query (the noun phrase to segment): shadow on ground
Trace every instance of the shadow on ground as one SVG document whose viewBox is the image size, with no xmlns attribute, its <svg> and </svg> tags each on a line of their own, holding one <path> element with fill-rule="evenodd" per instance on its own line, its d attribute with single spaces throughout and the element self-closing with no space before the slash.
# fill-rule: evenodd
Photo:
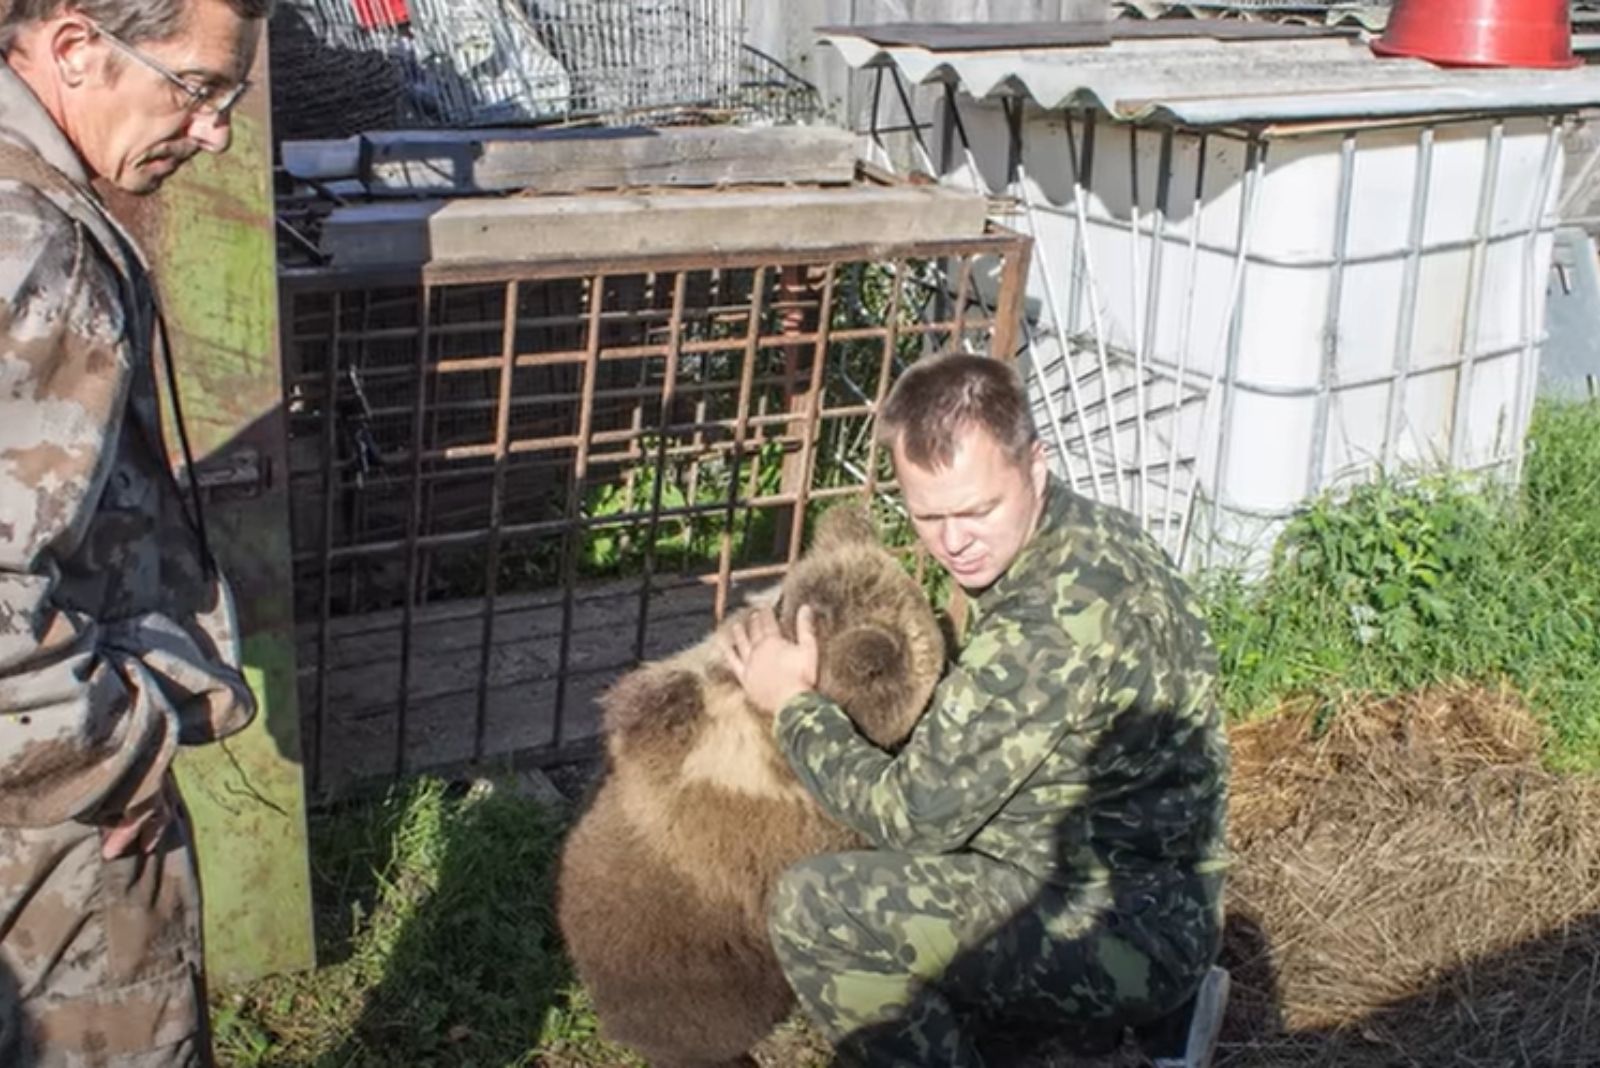
<svg viewBox="0 0 1600 1068">
<path fill-rule="evenodd" d="M 311 838 L 318 918 L 319 968 L 314 974 L 284 977 L 219 995 L 213 1004 L 219 1059 L 224 1068 L 461 1068 L 527 1064 L 549 1013 L 562 1010 L 570 974 L 556 933 L 552 909 L 555 857 L 565 820 L 559 808 L 521 797 L 505 785 L 455 785 L 427 778 L 402 786 L 376 802 L 357 803 L 313 817 Z"/>
</svg>

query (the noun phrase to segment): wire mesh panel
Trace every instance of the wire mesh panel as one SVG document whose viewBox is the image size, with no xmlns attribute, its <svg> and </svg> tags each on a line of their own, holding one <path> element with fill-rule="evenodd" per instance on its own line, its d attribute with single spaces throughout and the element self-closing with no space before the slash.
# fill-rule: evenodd
<svg viewBox="0 0 1600 1068">
<path fill-rule="evenodd" d="M 274 109 L 280 137 L 330 137 L 401 126 L 463 127 L 600 117 L 624 121 L 664 121 L 685 110 L 719 109 L 789 118 L 805 111 L 806 88 L 744 48 L 742 0 L 285 0 L 273 20 Z"/>
<path fill-rule="evenodd" d="M 843 498 L 870 499 L 889 537 L 909 544 L 909 530 L 882 489 L 890 469 L 871 433 L 871 418 L 897 373 L 925 353 L 955 349 L 1011 356 L 1026 269 L 1027 239 L 999 230 L 985 237 L 884 249 L 615 263 L 494 273 L 428 271 L 420 284 L 390 287 L 314 275 L 285 279 L 285 369 L 290 397 L 297 613 L 312 787 L 505 754 L 555 756 L 594 739 L 594 696 L 624 669 L 698 641 L 752 583 L 769 584 L 795 559 L 818 512 Z"/>
<path fill-rule="evenodd" d="M 1150 19 L 1171 17 L 1224 18 L 1321 24 L 1355 23 L 1380 30 L 1387 18 L 1391 0 L 1117 0 L 1112 6 L 1113 14 Z"/>
</svg>

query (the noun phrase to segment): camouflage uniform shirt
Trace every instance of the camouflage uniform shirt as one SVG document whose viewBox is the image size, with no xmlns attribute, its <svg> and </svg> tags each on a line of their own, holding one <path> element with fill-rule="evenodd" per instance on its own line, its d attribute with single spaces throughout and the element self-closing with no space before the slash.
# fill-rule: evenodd
<svg viewBox="0 0 1600 1068">
<path fill-rule="evenodd" d="M 105 213 L 74 150 L 26 85 L 0 61 L 0 1063 L 52 1068 L 163 1068 L 200 1063 L 203 1048 L 198 891 L 181 819 L 153 854 L 102 861 L 99 830 L 170 784 L 169 766 L 179 745 L 210 742 L 244 727 L 254 705 L 237 667 L 239 648 L 232 603 L 222 581 L 205 566 L 164 446 L 156 374 L 156 307 L 146 271 L 132 240 Z"/>
<path fill-rule="evenodd" d="M 975 598 L 968 639 L 911 738 L 897 755 L 886 754 L 860 737 L 842 710 L 816 693 L 800 694 L 781 709 L 775 724 L 779 744 L 808 788 L 830 813 L 883 849 L 920 854 L 972 852 L 1003 863 L 1039 881 L 1095 895 L 1115 883 L 1117 893 L 1167 876 L 1217 871 L 1223 866 L 1227 748 L 1214 696 L 1215 656 L 1195 601 L 1163 552 L 1126 513 L 1096 505 L 1052 479 L 1038 528 L 1004 575 Z"/>
</svg>

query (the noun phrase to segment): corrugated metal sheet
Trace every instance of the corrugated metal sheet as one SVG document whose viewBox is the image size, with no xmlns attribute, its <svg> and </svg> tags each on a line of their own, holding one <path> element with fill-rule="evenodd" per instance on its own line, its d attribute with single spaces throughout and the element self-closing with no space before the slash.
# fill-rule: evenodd
<svg viewBox="0 0 1600 1068">
<path fill-rule="evenodd" d="M 1174 21 L 1171 37 L 1117 37 L 1108 43 L 1075 47 L 953 48 L 946 33 L 918 38 L 912 27 L 856 27 L 823 31 L 822 40 L 837 49 L 852 68 L 891 65 L 913 84 L 955 83 L 977 99 L 1023 93 L 1044 108 L 1097 107 L 1124 121 L 1162 120 L 1195 127 L 1385 119 L 1416 116 L 1526 112 L 1563 112 L 1600 105 L 1600 67 L 1559 71 L 1445 69 L 1418 60 L 1376 58 L 1362 41 L 1347 36 L 1227 41 L 1208 36 L 1207 23 Z M 996 27 L 984 30 L 992 42 Z"/>
<path fill-rule="evenodd" d="M 1148 19 L 1158 19 L 1178 15 L 1199 18 L 1225 17 L 1273 22 L 1336 26 L 1351 25 L 1380 31 L 1388 20 L 1389 0 L 1247 0 L 1118 0 L 1112 6 L 1115 13 Z"/>
</svg>

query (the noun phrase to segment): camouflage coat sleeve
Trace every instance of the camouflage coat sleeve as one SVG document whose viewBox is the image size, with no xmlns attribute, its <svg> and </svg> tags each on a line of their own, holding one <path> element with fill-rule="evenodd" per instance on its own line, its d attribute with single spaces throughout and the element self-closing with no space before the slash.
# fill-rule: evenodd
<svg viewBox="0 0 1600 1068">
<path fill-rule="evenodd" d="M 1073 635 L 1045 620 L 1025 642 L 1022 621 L 1014 618 L 976 632 L 937 689 L 928 710 L 902 751 L 894 758 L 861 738 L 842 708 L 816 693 L 800 695 L 783 708 L 778 725 L 780 743 L 809 790 L 838 818 L 880 847 L 912 852 L 948 852 L 966 846 L 974 834 L 988 823 L 1048 756 L 1082 726 L 1074 711 L 1093 706 L 1107 670 L 1103 611 L 1089 610 L 1080 615 Z"/>
<path fill-rule="evenodd" d="M 110 817 L 157 791 L 184 730 L 179 703 L 206 690 L 207 659 L 187 632 L 154 612 L 105 623 L 61 603 L 62 565 L 82 544 L 108 480 L 126 417 L 133 360 L 118 281 L 82 228 L 39 192 L 24 183 L 0 182 L 0 824 L 34 826 Z"/>
<path fill-rule="evenodd" d="M 860 737 L 841 708 L 817 694 L 800 695 L 780 710 L 775 726 L 779 746 L 808 789 L 829 812 L 880 847 L 914 853 L 970 851 L 997 859 L 1047 881 L 1079 885 L 1211 870 L 1225 863 L 1227 744 L 1214 694 L 1215 656 L 1198 605 L 1165 555 L 1126 513 L 1100 507 L 1053 483 L 1040 529 L 1004 576 L 974 600 L 972 634 L 905 747 L 891 756 Z"/>
</svg>

